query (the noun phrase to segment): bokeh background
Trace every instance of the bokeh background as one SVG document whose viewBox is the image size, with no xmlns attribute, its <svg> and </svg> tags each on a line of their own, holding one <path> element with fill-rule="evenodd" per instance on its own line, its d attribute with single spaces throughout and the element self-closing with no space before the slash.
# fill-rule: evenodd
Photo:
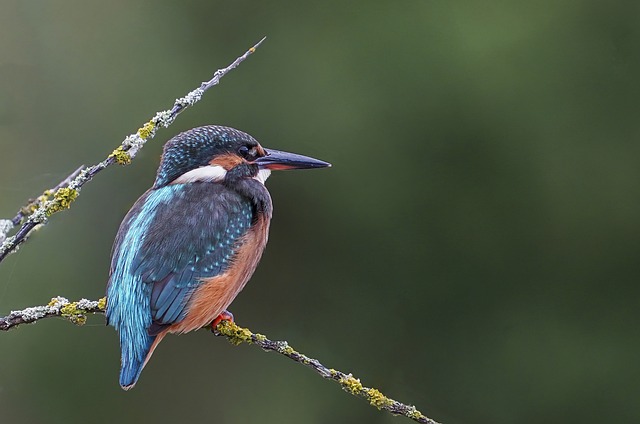
<svg viewBox="0 0 640 424">
<path fill-rule="evenodd" d="M 179 132 L 200 125 L 218 123 L 245 130 L 269 147 L 303 153 L 333 162 L 332 170 L 275 174 L 268 182 L 275 204 L 270 243 L 256 275 L 231 308 L 240 324 L 282 340 L 338 369 L 348 372 L 445 423 L 640 422 L 640 284 L 639 84 L 640 2 L 520 1 L 447 2 L 443 1 L 294 2 L 155 1 L 61 2 L 2 0 L 0 4 L 0 217 L 12 217 L 25 200 L 54 185 L 79 165 L 97 162 L 159 110 L 163 110 L 267 34 L 268 40 L 256 53 L 152 141 L 129 167 L 111 167 L 86 186 L 72 210 L 57 215 L 18 252 L 0 265 L 0 313 L 45 303 L 53 296 L 98 298 L 104 294 L 112 240 L 127 208 L 152 184 L 163 142 Z M 134 391 L 123 393 L 117 383 L 119 351 L 115 332 L 97 315 L 82 329 L 60 320 L 49 320 L 0 335 L 0 423 L 146 422 L 277 423 L 401 423 L 409 420 L 379 412 L 295 363 L 252 347 L 236 347 L 203 331 L 163 341 Z"/>
</svg>

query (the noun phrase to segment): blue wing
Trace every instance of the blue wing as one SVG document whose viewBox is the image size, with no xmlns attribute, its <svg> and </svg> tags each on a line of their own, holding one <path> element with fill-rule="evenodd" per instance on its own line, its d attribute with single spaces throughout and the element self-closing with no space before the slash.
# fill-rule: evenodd
<svg viewBox="0 0 640 424">
<path fill-rule="evenodd" d="M 243 236 L 252 224 L 255 211 L 250 200 L 220 184 L 195 183 L 183 185 L 169 185 L 147 192 L 134 207 L 124 222 L 115 244 L 112 270 L 122 258 L 128 256 L 130 277 L 140 281 L 151 312 L 152 325 L 147 329 L 150 335 L 157 334 L 164 326 L 180 321 L 184 316 L 187 302 L 203 279 L 213 277 L 222 273 L 226 270 L 237 246 L 238 239 Z M 142 222 L 134 217 L 140 213 L 153 215 Z M 131 233 L 140 233 L 135 243 L 126 243 L 126 239 L 131 239 Z M 132 247 L 136 252 L 126 251 Z M 133 228 L 141 225 L 146 228 Z"/>
</svg>

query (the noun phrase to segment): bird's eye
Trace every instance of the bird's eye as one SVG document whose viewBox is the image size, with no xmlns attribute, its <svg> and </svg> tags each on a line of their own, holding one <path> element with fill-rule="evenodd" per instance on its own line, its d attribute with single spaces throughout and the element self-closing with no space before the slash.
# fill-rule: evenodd
<svg viewBox="0 0 640 424">
<path fill-rule="evenodd" d="M 256 148 L 254 147 L 250 149 L 246 146 L 241 146 L 238 150 L 239 155 L 249 161 L 252 161 L 256 159 L 258 153 Z"/>
</svg>

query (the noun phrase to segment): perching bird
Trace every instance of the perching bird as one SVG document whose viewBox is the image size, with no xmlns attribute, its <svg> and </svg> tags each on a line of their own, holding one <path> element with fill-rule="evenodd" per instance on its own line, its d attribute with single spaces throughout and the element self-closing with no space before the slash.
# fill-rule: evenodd
<svg viewBox="0 0 640 424">
<path fill-rule="evenodd" d="M 114 243 L 107 295 L 107 322 L 119 332 L 121 351 L 120 386 L 127 391 L 135 385 L 143 368 L 159 343 L 169 333 L 184 333 L 201 328 L 223 318 L 233 317 L 225 310 L 243 288 L 255 270 L 266 244 L 272 211 L 272 201 L 264 184 L 272 170 L 279 170 L 328 167 L 328 163 L 308 157 L 264 148 L 250 135 L 231 128 L 219 126 L 206 126 L 188 130 L 166 142 L 154 185 L 137 200 L 122 222 Z"/>
</svg>

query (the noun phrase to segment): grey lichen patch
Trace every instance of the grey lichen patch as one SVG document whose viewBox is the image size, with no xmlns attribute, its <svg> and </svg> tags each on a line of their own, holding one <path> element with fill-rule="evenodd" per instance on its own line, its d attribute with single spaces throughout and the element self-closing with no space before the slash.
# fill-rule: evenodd
<svg viewBox="0 0 640 424">
<path fill-rule="evenodd" d="M 69 304 L 69 300 L 66 298 L 59 296 L 51 299 L 47 306 L 54 309 L 58 311 L 64 306 L 68 304 Z"/>
<path fill-rule="evenodd" d="M 275 343 L 276 345 L 276 350 L 280 353 L 289 356 L 295 354 L 299 353 L 291 347 L 286 341 L 279 341 Z"/>
<path fill-rule="evenodd" d="M 20 317 L 26 322 L 31 322 L 41 318 L 47 315 L 50 311 L 49 306 L 39 306 L 27 308 L 23 310 L 17 311 L 12 311 L 9 316 L 10 319 Z"/>
<path fill-rule="evenodd" d="M 156 125 L 161 126 L 166 128 L 167 127 L 175 120 L 175 116 L 170 110 L 167 110 L 156 113 L 156 114 L 152 120 L 152 122 L 156 123 Z"/>
<path fill-rule="evenodd" d="M 60 315 L 60 309 L 69 303 L 67 299 L 60 297 L 55 297 L 46 305 L 26 308 L 22 310 L 13 311 L 3 319 L 4 323 L 13 323 L 6 327 L 27 323 L 31 323 L 47 316 Z"/>
<path fill-rule="evenodd" d="M 29 216 L 28 221 L 38 225 L 39 224 L 45 224 L 47 221 L 49 216 L 47 212 L 48 205 L 54 201 L 50 201 L 41 207 L 36 209 L 33 213 Z"/>
<path fill-rule="evenodd" d="M 83 310 L 85 312 L 93 311 L 97 309 L 99 309 L 100 302 L 102 299 L 95 301 L 86 299 L 82 298 L 84 299 L 80 299 L 77 303 L 77 307 L 79 310 Z"/>
<path fill-rule="evenodd" d="M 204 94 L 204 90 L 200 87 L 192 91 L 182 98 L 176 99 L 175 103 L 183 107 L 192 106 L 201 99 L 203 94 Z"/>
<path fill-rule="evenodd" d="M 14 226 L 12 221 L 8 219 L 4 219 L 0 220 L 0 245 L 4 242 L 6 238 L 8 233 L 12 230 Z"/>
</svg>

